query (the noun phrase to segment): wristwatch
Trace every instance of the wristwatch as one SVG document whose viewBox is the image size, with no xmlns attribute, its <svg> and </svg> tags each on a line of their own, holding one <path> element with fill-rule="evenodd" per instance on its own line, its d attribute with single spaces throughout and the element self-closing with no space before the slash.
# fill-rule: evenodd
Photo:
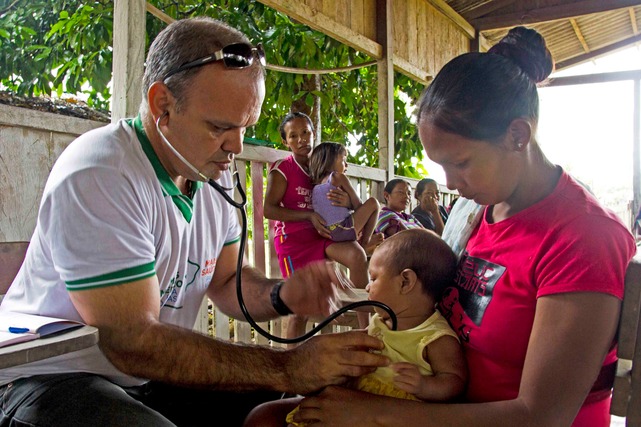
<svg viewBox="0 0 641 427">
<path fill-rule="evenodd" d="M 274 286 L 271 291 L 271 302 L 273 307 L 278 314 L 282 316 L 293 314 L 292 310 L 284 303 L 280 296 L 280 292 L 282 285 L 286 282 L 282 281 L 278 281 Z"/>
</svg>

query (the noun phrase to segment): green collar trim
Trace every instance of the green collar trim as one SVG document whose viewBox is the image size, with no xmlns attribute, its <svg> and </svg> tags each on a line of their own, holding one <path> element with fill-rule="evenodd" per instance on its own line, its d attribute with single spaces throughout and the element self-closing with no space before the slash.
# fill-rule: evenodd
<svg viewBox="0 0 641 427">
<path fill-rule="evenodd" d="M 203 183 L 199 181 L 191 181 L 191 194 L 188 196 L 182 194 L 170 177 L 158 158 L 147 136 L 143 126 L 140 114 L 136 118 L 127 120 L 128 124 L 134 128 L 139 141 L 144 152 L 151 164 L 162 187 L 163 195 L 171 197 L 173 202 L 180 211 L 187 222 L 191 221 L 193 214 L 193 198 L 197 190 L 202 188 Z"/>
</svg>

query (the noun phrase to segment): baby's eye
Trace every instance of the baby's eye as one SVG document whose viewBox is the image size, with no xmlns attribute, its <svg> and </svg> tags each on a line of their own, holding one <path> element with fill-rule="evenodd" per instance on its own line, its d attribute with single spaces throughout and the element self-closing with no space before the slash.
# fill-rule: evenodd
<svg viewBox="0 0 641 427">
<path fill-rule="evenodd" d="M 468 160 L 464 160 L 466 161 L 459 162 L 454 164 L 455 167 L 458 168 L 463 168 L 467 166 L 469 162 Z"/>
</svg>

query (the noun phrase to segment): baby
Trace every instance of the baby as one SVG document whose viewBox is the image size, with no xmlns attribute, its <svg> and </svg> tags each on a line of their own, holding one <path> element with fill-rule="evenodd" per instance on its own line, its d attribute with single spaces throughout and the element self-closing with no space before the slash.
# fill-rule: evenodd
<svg viewBox="0 0 641 427">
<path fill-rule="evenodd" d="M 463 392 L 467 378 L 467 371 L 461 346 L 455 333 L 435 307 L 443 291 L 453 280 L 457 263 L 455 255 L 446 243 L 434 232 L 423 229 L 413 229 L 400 232 L 384 240 L 373 253 L 369 266 L 370 281 L 366 288 L 370 300 L 379 301 L 389 306 L 397 316 L 397 330 L 392 330 L 390 314 L 378 307 L 368 327 L 368 333 L 381 339 L 386 344 L 383 352 L 390 360 L 390 365 L 357 379 L 353 385 L 357 389 L 373 393 L 401 398 L 434 402 L 443 402 L 452 400 Z M 283 426 L 285 414 L 301 401 L 299 397 L 264 404 L 255 409 L 247 418 L 244 426 Z M 296 408 L 286 416 L 288 425 L 305 425 Z"/>
</svg>

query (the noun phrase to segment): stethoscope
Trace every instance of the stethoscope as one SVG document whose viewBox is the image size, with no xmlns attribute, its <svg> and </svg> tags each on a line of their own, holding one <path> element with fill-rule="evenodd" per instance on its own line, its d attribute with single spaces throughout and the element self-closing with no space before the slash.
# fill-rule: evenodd
<svg viewBox="0 0 641 427">
<path fill-rule="evenodd" d="M 196 174 L 215 189 L 230 205 L 239 210 L 242 219 L 241 224 L 242 229 L 239 246 L 239 253 L 236 268 L 236 290 L 239 306 L 248 323 L 261 335 L 269 340 L 284 344 L 292 344 L 304 341 L 310 338 L 338 317 L 350 310 L 365 306 L 372 306 L 381 308 L 389 314 L 392 325 L 391 330 L 397 330 L 397 317 L 391 308 L 382 302 L 368 300 L 351 303 L 342 307 L 322 321 L 315 327 L 301 336 L 293 338 L 284 338 L 273 335 L 259 326 L 249 313 L 245 304 L 242 293 L 241 277 L 248 231 L 247 224 L 247 215 L 245 209 L 247 198 L 240 182 L 238 171 L 234 171 L 235 182 L 235 188 L 241 198 L 239 203 L 228 194 L 235 189 L 234 187 L 228 188 L 221 185 L 198 170 L 177 151 L 164 135 L 159 126 L 159 121 L 169 113 L 165 112 L 155 120 L 156 129 L 163 141 L 180 160 Z"/>
</svg>

